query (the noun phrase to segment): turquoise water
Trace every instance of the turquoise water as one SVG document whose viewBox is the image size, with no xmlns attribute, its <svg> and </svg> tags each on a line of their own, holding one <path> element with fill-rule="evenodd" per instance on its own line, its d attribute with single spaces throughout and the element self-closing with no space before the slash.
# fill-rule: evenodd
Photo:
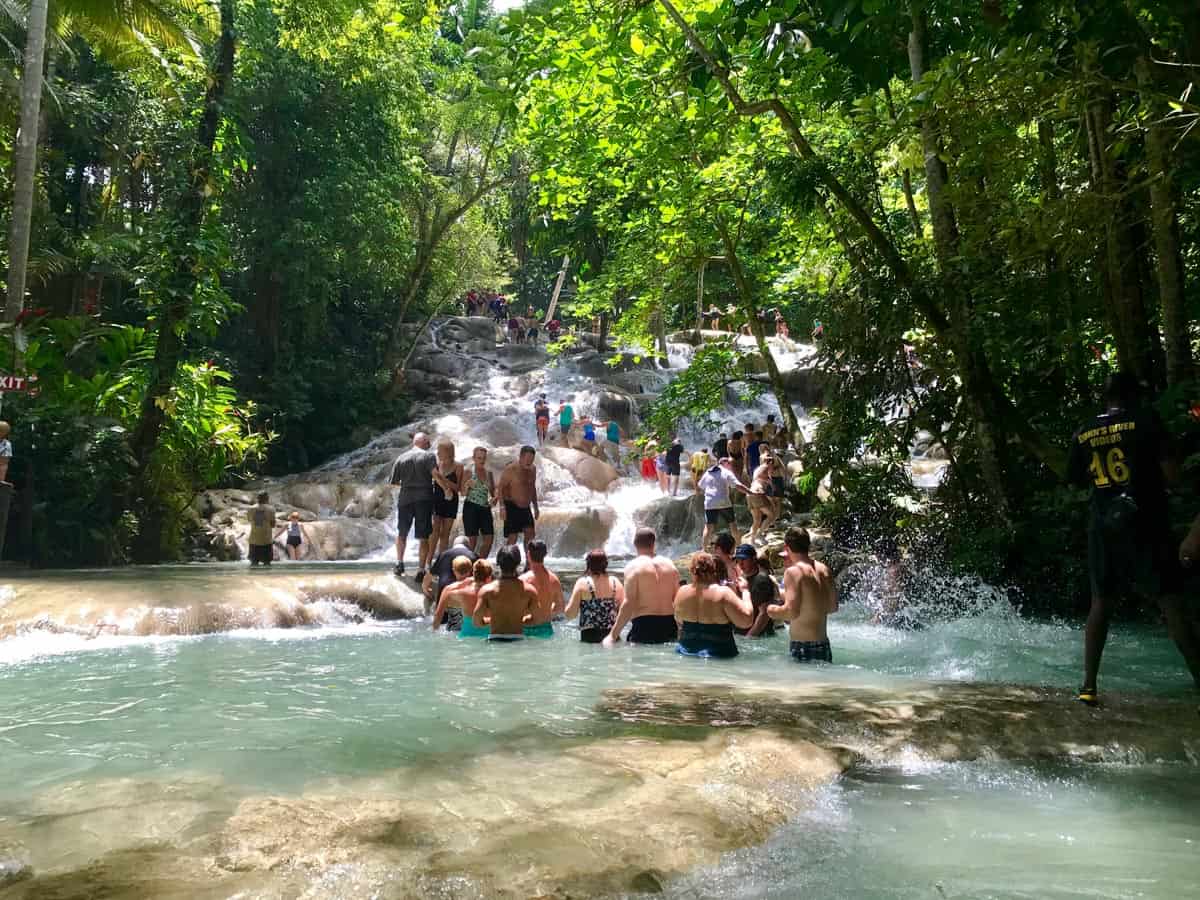
<svg viewBox="0 0 1200 900">
<path fill-rule="evenodd" d="M 676 682 L 771 687 L 829 681 L 901 692 L 920 680 L 1000 681 L 1071 688 L 1079 681 L 1080 629 L 1021 619 L 1000 605 L 984 604 L 973 616 L 947 620 L 917 632 L 898 632 L 870 624 L 866 611 L 848 606 L 830 625 L 837 666 L 803 667 L 786 660 L 786 638 L 742 642 L 743 655 L 731 663 L 681 659 L 669 647 L 584 647 L 570 626 L 553 639 L 503 647 L 430 632 L 427 620 L 240 631 L 196 637 L 28 634 L 0 642 L 10 661 L 0 664 L 0 736 L 5 776 L 0 782 L 0 857 L 11 844 L 40 871 L 68 868 L 123 844 L 124 838 L 72 840 L 40 836 L 24 810 L 79 801 L 94 816 L 101 796 L 134 785 L 215 785 L 203 804 L 215 822 L 246 796 L 300 794 L 318 784 L 336 792 L 361 779 L 399 771 L 442 777 L 462 761 L 516 753 L 536 757 L 632 730 L 595 711 L 604 689 Z M 1186 896 L 1200 890 L 1200 791 L 1193 766 L 1066 768 L 1002 762 L 942 765 L 917 755 L 908 768 L 857 769 L 816 791 L 806 811 L 777 831 L 766 844 L 729 853 L 716 865 L 668 881 L 672 896 Z M 1187 678 L 1163 632 L 1149 628 L 1116 628 L 1102 670 L 1106 689 L 1183 695 Z M 212 597 L 247 590 L 248 573 L 228 569 L 190 575 L 186 587 Z M 168 569 L 141 576 L 165 594 L 182 589 Z M 1104 859 L 1098 871 L 1087 858 L 1095 852 Z"/>
</svg>

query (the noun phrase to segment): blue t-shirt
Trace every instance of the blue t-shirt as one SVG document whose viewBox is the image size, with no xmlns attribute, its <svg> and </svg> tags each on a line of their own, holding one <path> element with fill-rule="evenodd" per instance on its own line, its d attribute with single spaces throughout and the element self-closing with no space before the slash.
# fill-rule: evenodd
<svg viewBox="0 0 1200 900">
<path fill-rule="evenodd" d="M 583 432 L 584 440 L 591 441 L 595 441 L 595 432 L 594 425 L 590 423 L 584 425 Z"/>
<path fill-rule="evenodd" d="M 618 443 L 620 435 L 618 424 L 614 421 L 609 423 L 607 427 L 607 440 L 613 443 Z"/>
<path fill-rule="evenodd" d="M 747 446 L 746 452 L 750 470 L 756 469 L 760 463 L 761 441 L 756 440 Z"/>
</svg>

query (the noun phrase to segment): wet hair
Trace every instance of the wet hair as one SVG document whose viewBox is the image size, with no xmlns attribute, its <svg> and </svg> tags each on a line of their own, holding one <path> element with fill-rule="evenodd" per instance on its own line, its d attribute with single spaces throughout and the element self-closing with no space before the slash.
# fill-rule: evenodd
<svg viewBox="0 0 1200 900">
<path fill-rule="evenodd" d="M 747 423 L 745 426 L 745 432 L 752 432 L 756 431 L 756 425 L 753 423 Z"/>
<path fill-rule="evenodd" d="M 473 569 L 473 564 L 466 556 L 460 556 L 453 559 L 452 564 L 452 570 L 455 576 L 461 579 L 465 577 L 471 573 Z"/>
<path fill-rule="evenodd" d="M 536 455 L 536 450 L 533 446 L 529 445 L 523 445 L 520 450 L 520 455 L 530 454 L 531 455 Z"/>
<path fill-rule="evenodd" d="M 1117 372 L 1109 377 L 1104 387 L 1104 399 L 1109 402 L 1121 404 L 1125 406 L 1131 406 L 1136 403 L 1140 393 L 1140 385 L 1134 376 L 1124 372 Z"/>
<path fill-rule="evenodd" d="M 640 549 L 653 550 L 656 544 L 656 534 L 653 529 L 646 527 L 641 527 L 635 533 L 633 543 L 635 548 Z"/>
<path fill-rule="evenodd" d="M 453 457 L 455 450 L 454 442 L 447 439 L 442 439 L 437 446 L 437 450 L 439 454 L 443 451 L 448 450 Z"/>
<path fill-rule="evenodd" d="M 766 420 L 768 423 L 772 423 L 776 420 L 774 419 L 776 418 L 774 414 L 771 414 L 767 415 Z"/>
<path fill-rule="evenodd" d="M 473 567 L 473 573 L 476 584 L 482 584 L 488 581 L 493 575 L 493 567 L 490 561 L 486 559 L 479 559 L 474 562 Z M 465 557 L 460 558 L 465 559 Z"/>
<path fill-rule="evenodd" d="M 773 570 L 768 553 L 764 551 L 755 558 L 761 571 L 769 575 L 772 574 Z"/>
<path fill-rule="evenodd" d="M 738 430 L 733 432 L 731 439 L 736 440 L 740 440 L 743 436 L 743 432 L 740 430 Z"/>
<path fill-rule="evenodd" d="M 695 584 L 702 587 L 718 583 L 722 577 L 724 568 L 714 556 L 705 552 L 699 552 L 693 556 L 689 566 L 690 573 Z"/>
<path fill-rule="evenodd" d="M 586 557 L 585 563 L 586 573 L 592 575 L 599 575 L 606 574 L 608 563 L 608 556 L 604 550 L 597 548 L 589 552 Z"/>
<path fill-rule="evenodd" d="M 264 491 L 265 492 L 260 492 L 257 496 L 257 502 L 261 503 L 265 503 L 269 502 L 269 493 Z"/>
<path fill-rule="evenodd" d="M 736 545 L 733 536 L 728 532 L 720 532 L 714 540 L 714 545 L 721 549 L 726 553 L 731 553 Z"/>
<path fill-rule="evenodd" d="M 544 540 L 531 540 L 527 545 L 526 549 L 530 562 L 543 563 L 547 554 L 547 546 Z"/>
<path fill-rule="evenodd" d="M 806 528 L 789 528 L 785 535 L 785 544 L 789 550 L 795 553 L 805 554 L 809 552 L 810 544 L 810 535 Z"/>
<path fill-rule="evenodd" d="M 520 550 L 515 546 L 508 546 L 506 545 L 499 550 L 497 554 L 496 561 L 503 575 L 513 575 L 519 567 L 522 559 Z"/>
</svg>

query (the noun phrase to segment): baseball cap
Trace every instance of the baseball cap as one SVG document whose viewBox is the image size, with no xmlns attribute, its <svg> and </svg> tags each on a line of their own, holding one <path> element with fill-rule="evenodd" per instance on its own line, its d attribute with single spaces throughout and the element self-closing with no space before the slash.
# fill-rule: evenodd
<svg viewBox="0 0 1200 900">
<path fill-rule="evenodd" d="M 753 559 L 757 559 L 757 552 L 755 547 L 749 544 L 741 544 L 736 549 L 732 555 L 734 560 Z"/>
</svg>

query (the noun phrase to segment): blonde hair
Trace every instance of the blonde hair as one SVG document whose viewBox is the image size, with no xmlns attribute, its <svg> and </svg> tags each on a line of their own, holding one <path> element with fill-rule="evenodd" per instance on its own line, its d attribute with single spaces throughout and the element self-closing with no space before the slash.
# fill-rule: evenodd
<svg viewBox="0 0 1200 900">
<path fill-rule="evenodd" d="M 473 566 L 472 561 L 463 556 L 459 556 L 454 559 L 452 563 L 452 570 L 455 576 L 461 579 L 466 577 L 472 572 Z"/>
<path fill-rule="evenodd" d="M 452 460 L 455 454 L 455 446 L 453 442 L 449 440 L 443 440 L 438 442 L 437 447 L 437 451 L 439 455 L 444 451 L 449 451 Z"/>
</svg>

